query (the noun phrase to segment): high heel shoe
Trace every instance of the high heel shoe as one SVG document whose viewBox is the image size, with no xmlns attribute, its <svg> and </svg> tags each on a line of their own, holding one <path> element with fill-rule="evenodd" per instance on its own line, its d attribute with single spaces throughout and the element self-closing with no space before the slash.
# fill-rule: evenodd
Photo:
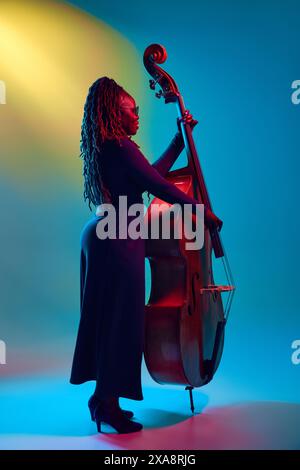
<svg viewBox="0 0 300 470">
<path fill-rule="evenodd" d="M 114 428 L 119 433 L 130 433 L 140 431 L 143 427 L 141 423 L 131 421 L 131 420 L 126 417 L 119 407 L 115 406 L 105 406 L 100 403 L 96 407 L 94 415 L 97 428 L 98 432 L 101 433 L 101 422 L 108 424 Z"/>
<path fill-rule="evenodd" d="M 95 410 L 99 402 L 99 398 L 94 395 L 92 395 L 89 400 L 88 403 L 88 405 L 92 421 L 95 421 Z M 124 410 L 120 408 L 125 417 L 131 419 L 134 415 L 134 413 L 133 412 L 128 410 Z"/>
</svg>

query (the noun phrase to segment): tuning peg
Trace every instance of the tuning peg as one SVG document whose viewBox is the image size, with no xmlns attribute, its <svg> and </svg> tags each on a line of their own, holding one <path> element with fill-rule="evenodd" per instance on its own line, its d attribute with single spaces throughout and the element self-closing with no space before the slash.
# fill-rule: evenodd
<svg viewBox="0 0 300 470">
<path fill-rule="evenodd" d="M 162 92 L 162 90 L 159 90 L 159 92 L 155 93 L 155 95 L 157 98 L 161 98 Z"/>
<path fill-rule="evenodd" d="M 152 79 L 150 79 L 149 82 L 150 88 L 154 90 L 155 90 L 155 86 L 156 82 Z"/>
</svg>

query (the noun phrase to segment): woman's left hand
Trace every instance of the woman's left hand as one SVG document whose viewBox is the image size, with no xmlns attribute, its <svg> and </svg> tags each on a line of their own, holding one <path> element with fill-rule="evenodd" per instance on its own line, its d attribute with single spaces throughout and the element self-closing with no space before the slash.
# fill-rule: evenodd
<svg viewBox="0 0 300 470">
<path fill-rule="evenodd" d="M 193 118 L 192 114 L 190 114 L 189 110 L 185 110 L 183 118 L 177 118 L 177 126 L 179 131 L 181 132 L 181 128 L 180 124 L 181 122 L 188 123 L 191 127 L 192 130 L 198 123 L 198 121 L 194 119 Z"/>
</svg>

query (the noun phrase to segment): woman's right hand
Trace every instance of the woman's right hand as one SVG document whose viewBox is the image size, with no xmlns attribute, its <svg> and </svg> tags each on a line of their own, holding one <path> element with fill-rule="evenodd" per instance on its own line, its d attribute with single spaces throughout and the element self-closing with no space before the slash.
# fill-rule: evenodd
<svg viewBox="0 0 300 470">
<path fill-rule="evenodd" d="M 214 213 L 207 208 L 205 208 L 204 215 L 204 222 L 207 227 L 209 229 L 221 231 L 221 229 L 223 225 L 223 221 L 217 217 Z"/>
</svg>

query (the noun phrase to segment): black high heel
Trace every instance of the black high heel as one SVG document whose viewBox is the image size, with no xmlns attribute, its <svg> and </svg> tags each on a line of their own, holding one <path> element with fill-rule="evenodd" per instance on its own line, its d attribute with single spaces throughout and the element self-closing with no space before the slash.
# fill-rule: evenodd
<svg viewBox="0 0 300 470">
<path fill-rule="evenodd" d="M 115 406 L 105 406 L 101 403 L 97 405 L 95 411 L 94 416 L 97 427 L 98 432 L 101 433 L 101 422 L 108 424 L 114 428 L 119 433 L 130 433 L 139 431 L 143 428 L 142 423 L 134 422 L 129 419 L 124 415 L 119 407 Z"/>
<path fill-rule="evenodd" d="M 97 406 L 99 403 L 99 398 L 94 395 L 92 395 L 89 400 L 88 403 L 88 405 L 92 421 L 95 421 L 95 410 Z M 125 416 L 126 417 L 130 419 L 134 416 L 134 414 L 133 412 L 128 410 L 124 410 L 120 408 L 122 412 Z"/>
</svg>

